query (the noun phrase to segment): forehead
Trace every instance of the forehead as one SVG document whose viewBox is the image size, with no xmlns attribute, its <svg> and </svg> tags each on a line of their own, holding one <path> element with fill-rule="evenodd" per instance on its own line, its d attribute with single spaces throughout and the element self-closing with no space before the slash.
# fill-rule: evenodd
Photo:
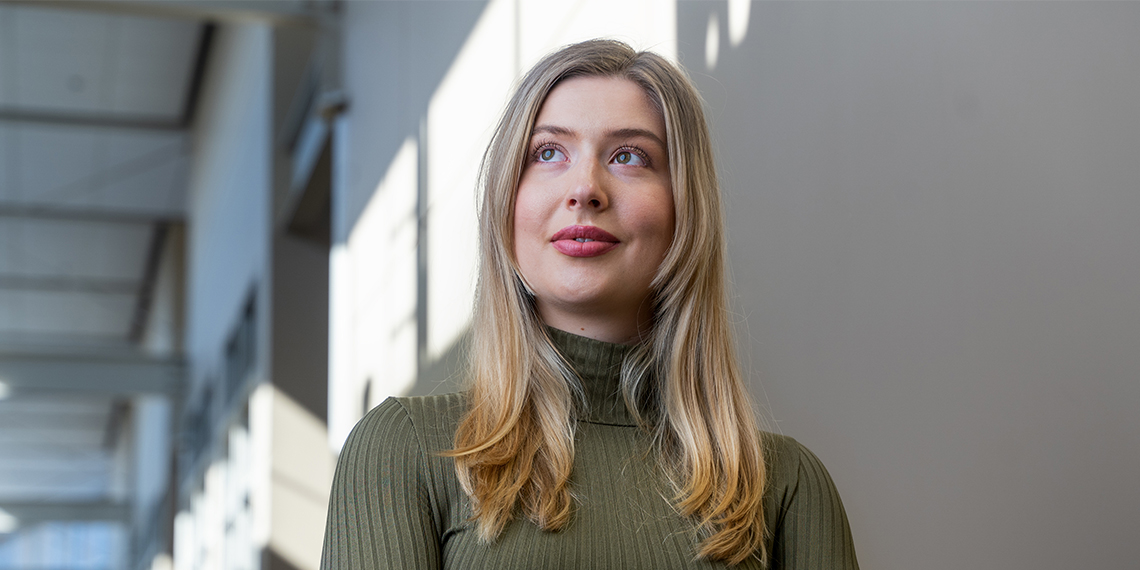
<svg viewBox="0 0 1140 570">
<path fill-rule="evenodd" d="M 663 116 L 643 88 L 632 80 L 616 77 L 583 76 L 567 79 L 558 84 L 548 95 L 541 108 L 536 121 L 536 126 L 559 126 L 585 134 L 609 132 L 613 130 L 632 128 L 650 130 L 664 142 L 666 134 Z"/>
</svg>

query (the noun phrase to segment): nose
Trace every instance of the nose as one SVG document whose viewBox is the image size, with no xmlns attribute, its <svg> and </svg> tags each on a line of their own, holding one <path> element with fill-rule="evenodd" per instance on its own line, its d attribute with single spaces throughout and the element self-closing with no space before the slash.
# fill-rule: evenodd
<svg viewBox="0 0 1140 570">
<path fill-rule="evenodd" d="M 609 200 L 604 179 L 605 169 L 591 161 L 577 164 L 575 176 L 572 188 L 566 199 L 566 206 L 570 209 L 586 208 L 594 210 L 601 210 L 608 207 Z"/>
</svg>

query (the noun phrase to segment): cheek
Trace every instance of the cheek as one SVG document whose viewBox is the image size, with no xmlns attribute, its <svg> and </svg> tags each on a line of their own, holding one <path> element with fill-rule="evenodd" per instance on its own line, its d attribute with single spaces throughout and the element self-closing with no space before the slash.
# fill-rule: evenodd
<svg viewBox="0 0 1140 570">
<path fill-rule="evenodd" d="M 514 211 L 514 232 L 515 236 L 525 235 L 530 227 L 534 225 L 534 210 L 521 194 L 516 200 Z"/>
<path fill-rule="evenodd" d="M 517 194 L 514 208 L 513 233 L 516 257 L 521 263 L 527 251 L 533 248 L 534 236 L 541 232 L 541 210 L 536 202 L 534 192 L 528 192 L 521 187 Z"/>
<path fill-rule="evenodd" d="M 658 193 L 656 199 L 643 203 L 636 213 L 637 225 L 641 233 L 649 238 L 655 249 L 659 249 L 662 257 L 672 242 L 674 233 L 675 215 L 671 194 L 667 193 Z"/>
</svg>

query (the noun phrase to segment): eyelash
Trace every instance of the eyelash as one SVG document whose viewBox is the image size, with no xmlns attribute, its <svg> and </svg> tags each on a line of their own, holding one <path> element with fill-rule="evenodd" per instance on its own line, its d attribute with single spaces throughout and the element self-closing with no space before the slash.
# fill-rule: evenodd
<svg viewBox="0 0 1140 570">
<path fill-rule="evenodd" d="M 636 155 L 641 158 L 645 166 L 651 165 L 651 162 L 648 153 L 638 147 L 630 145 L 624 145 L 621 147 L 613 154 L 616 155 L 622 152 L 629 152 Z"/>
<path fill-rule="evenodd" d="M 537 161 L 539 158 L 542 151 L 548 148 L 552 148 L 561 152 L 566 153 L 563 149 L 553 141 L 545 140 L 547 141 L 541 141 L 535 144 L 532 150 L 531 155 L 532 160 Z"/>
<path fill-rule="evenodd" d="M 532 160 L 537 161 L 542 151 L 548 148 L 552 148 L 561 152 L 565 153 L 564 149 L 554 141 L 544 140 L 535 144 L 531 152 Z M 645 166 L 649 166 L 651 163 L 648 153 L 639 147 L 631 145 L 623 145 L 614 152 L 615 156 L 622 152 L 629 152 L 634 154 L 641 158 Z"/>
</svg>

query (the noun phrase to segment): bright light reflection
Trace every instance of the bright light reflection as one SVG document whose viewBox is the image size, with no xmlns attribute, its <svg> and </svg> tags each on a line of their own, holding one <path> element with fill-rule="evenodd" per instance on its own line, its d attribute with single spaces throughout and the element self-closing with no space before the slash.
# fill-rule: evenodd
<svg viewBox="0 0 1140 570">
<path fill-rule="evenodd" d="M 706 65 L 710 70 L 714 70 L 717 64 L 719 53 L 719 20 L 716 13 L 710 14 L 706 33 L 706 45 L 705 47 Z"/>
<path fill-rule="evenodd" d="M 8 398 L 10 394 L 10 389 L 8 384 L 0 380 L 0 401 Z"/>
<path fill-rule="evenodd" d="M 728 28 L 730 43 L 734 48 L 739 46 L 747 35 L 750 13 L 751 0 L 729 0 L 728 5 Z"/>
<path fill-rule="evenodd" d="M 19 523 L 18 519 L 5 510 L 0 507 L 0 534 L 4 534 L 13 532 L 19 527 Z"/>
<path fill-rule="evenodd" d="M 149 570 L 174 570 L 174 563 L 172 558 L 167 553 L 160 553 L 152 560 L 151 569 Z"/>
</svg>

